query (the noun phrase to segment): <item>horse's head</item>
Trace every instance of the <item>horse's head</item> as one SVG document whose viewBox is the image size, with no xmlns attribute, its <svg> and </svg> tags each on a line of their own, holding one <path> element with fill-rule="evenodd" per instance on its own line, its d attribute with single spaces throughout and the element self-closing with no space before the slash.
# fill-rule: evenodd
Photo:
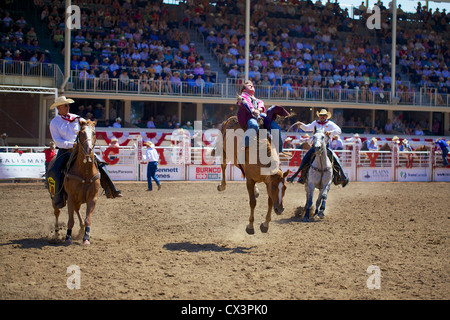
<svg viewBox="0 0 450 320">
<path fill-rule="evenodd" d="M 78 144 L 80 149 L 84 154 L 86 156 L 92 155 L 96 141 L 95 129 L 96 121 L 84 120 L 79 120 L 80 128 L 80 130 L 78 134 Z"/>
<path fill-rule="evenodd" d="M 317 151 L 321 150 L 325 150 L 328 137 L 327 136 L 324 131 L 319 129 L 314 132 L 313 138 L 312 145 L 316 150 Z"/>
<path fill-rule="evenodd" d="M 283 173 L 280 169 L 276 174 L 270 176 L 271 178 L 267 188 L 269 196 L 272 201 L 274 210 L 276 214 L 280 215 L 284 211 L 283 200 L 285 193 L 286 187 L 286 182 L 285 178 L 289 175 L 289 170 Z"/>
</svg>

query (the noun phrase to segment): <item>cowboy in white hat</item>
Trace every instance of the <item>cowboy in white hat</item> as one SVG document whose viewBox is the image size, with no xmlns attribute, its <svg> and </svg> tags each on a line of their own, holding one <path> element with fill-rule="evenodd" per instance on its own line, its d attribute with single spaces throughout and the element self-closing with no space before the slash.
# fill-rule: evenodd
<svg viewBox="0 0 450 320">
<path fill-rule="evenodd" d="M 50 131 L 53 139 L 58 149 L 55 162 L 52 167 L 47 173 L 46 177 L 49 186 L 54 186 L 54 190 L 50 192 L 55 203 L 56 208 L 61 208 L 65 206 L 65 194 L 63 186 L 64 177 L 61 173 L 63 168 L 65 168 L 73 149 L 76 145 L 77 134 L 80 129 L 80 120 L 85 120 L 77 115 L 69 112 L 69 105 L 75 101 L 62 96 L 55 99 L 55 101 L 50 107 L 50 109 L 57 109 L 58 113 L 50 123 Z M 120 191 L 116 189 L 105 167 L 105 163 L 96 158 L 101 176 L 101 185 L 105 190 L 108 198 L 121 197 Z"/>
<path fill-rule="evenodd" d="M 146 144 L 147 148 L 146 152 L 144 156 L 144 161 L 148 161 L 147 168 L 147 181 L 148 187 L 147 191 L 152 191 L 152 179 L 154 180 L 157 185 L 159 191 L 161 188 L 161 184 L 159 180 L 156 175 L 156 172 L 158 164 L 159 158 L 159 154 L 155 148 L 155 146 L 152 141 L 148 141 L 144 144 Z"/>
<path fill-rule="evenodd" d="M 316 120 L 309 124 L 305 124 L 299 121 L 300 128 L 306 132 L 314 132 L 317 130 L 323 130 L 328 137 L 342 134 L 341 133 L 341 129 L 337 124 L 330 120 L 331 116 L 331 112 L 329 112 L 325 109 L 322 109 L 316 113 L 320 120 Z M 335 177 L 334 182 L 336 185 L 340 184 L 344 187 L 348 184 L 349 180 L 343 170 L 339 160 L 335 153 L 327 145 L 327 149 L 329 157 L 333 164 Z M 297 182 L 304 184 L 307 179 L 307 172 L 311 163 L 312 157 L 316 149 L 313 146 L 306 154 L 302 160 L 299 168 L 295 174 L 291 177 L 286 180 L 291 183 L 299 173 L 302 172 L 301 176 Z M 332 157 L 334 158 L 334 163 L 333 161 Z"/>
<path fill-rule="evenodd" d="M 407 139 L 403 139 L 400 146 L 399 150 L 402 151 L 412 151 L 412 147 L 410 145 L 408 140 Z"/>
</svg>

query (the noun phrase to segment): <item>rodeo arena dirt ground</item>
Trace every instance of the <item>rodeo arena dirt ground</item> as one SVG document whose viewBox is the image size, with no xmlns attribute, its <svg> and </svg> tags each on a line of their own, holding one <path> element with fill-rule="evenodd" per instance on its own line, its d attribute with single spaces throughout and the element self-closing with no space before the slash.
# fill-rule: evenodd
<svg viewBox="0 0 450 320">
<path fill-rule="evenodd" d="M 336 299 L 365 300 L 450 299 L 449 238 L 450 213 L 448 209 L 449 183 L 382 183 L 351 182 L 346 188 L 332 186 L 329 195 L 325 219 L 314 222 L 303 222 L 296 214 L 305 204 L 305 187 L 297 183 L 289 184 L 284 201 L 285 211 L 281 216 L 273 215 L 268 233 L 261 233 L 258 227 L 254 235 L 248 235 L 245 230 L 249 215 L 248 196 L 244 182 L 229 182 L 226 192 L 217 192 L 217 182 L 164 182 L 161 191 L 146 192 L 146 182 L 117 182 L 125 197 L 111 200 L 102 195 L 93 214 L 90 246 L 83 246 L 80 238 L 67 247 L 62 240 L 66 232 L 67 208 L 62 211 L 61 241 L 54 241 L 54 218 L 49 195 L 42 183 L 0 183 L 0 298 L 4 300 L 15 299 L 114 299 L 183 300 L 250 299 L 283 300 Z M 264 220 L 267 206 L 267 195 L 264 185 L 259 184 L 260 193 L 255 214 L 255 227 Z M 79 267 L 80 290 L 70 290 L 68 283 L 70 265 Z M 75 235 L 79 227 L 76 218 Z"/>
</svg>

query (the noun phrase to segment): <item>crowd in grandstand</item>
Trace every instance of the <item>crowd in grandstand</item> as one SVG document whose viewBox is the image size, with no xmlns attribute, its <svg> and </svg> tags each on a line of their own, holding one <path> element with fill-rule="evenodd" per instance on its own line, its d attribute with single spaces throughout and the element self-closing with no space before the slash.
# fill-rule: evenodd
<svg viewBox="0 0 450 320">
<path fill-rule="evenodd" d="M 362 14 L 354 17 L 336 1 L 291 1 L 269 2 L 260 0 L 252 3 L 250 39 L 250 64 L 249 77 L 258 85 L 267 87 L 272 96 L 285 95 L 286 90 L 292 99 L 319 96 L 318 89 L 328 88 L 326 99 L 336 99 L 338 90 L 341 100 L 351 100 L 357 88 L 362 101 L 372 101 L 374 96 L 381 101 L 386 98 L 382 93 L 390 91 L 391 81 L 390 50 L 383 50 L 383 43 L 391 44 L 391 12 L 379 1 L 382 17 L 382 25 L 375 35 L 365 32 L 367 13 L 363 2 L 358 10 Z M 103 81 L 115 78 L 125 81 L 142 80 L 142 91 L 153 91 L 154 80 L 160 80 L 168 91 L 175 91 L 179 83 L 174 73 L 187 76 L 179 81 L 186 83 L 191 79 L 192 88 L 214 83 L 217 77 L 198 53 L 186 30 L 182 28 L 175 12 L 159 1 L 98 0 L 81 4 L 81 28 L 72 35 L 72 70 L 76 70 L 81 80 L 101 77 Z M 418 3 L 417 12 L 408 18 L 399 5 L 399 21 L 397 40 L 398 73 L 395 78 L 399 99 L 409 103 L 416 86 L 434 88 L 440 93 L 448 93 L 450 85 L 448 39 L 450 15 L 444 11 L 429 12 Z M 182 25 L 195 28 L 203 34 L 206 45 L 210 47 L 222 65 L 223 71 L 240 82 L 244 75 L 244 51 L 245 45 L 244 28 L 245 4 L 241 1 L 218 1 L 214 7 L 207 1 L 188 1 Z M 3 59 L 21 59 L 18 61 L 48 62 L 48 56 L 41 49 L 33 28 L 21 17 L 11 18 L 8 12 L 2 12 L 2 35 L 1 51 Z M 64 3 L 60 0 L 50 2 L 35 0 L 41 20 L 47 27 L 55 47 L 64 55 Z"/>
<path fill-rule="evenodd" d="M 391 8 L 386 8 L 380 0 L 377 4 L 381 10 L 381 29 L 368 32 L 366 24 L 368 16 L 364 3 L 352 13 L 340 7 L 338 1 L 271 1 L 260 0 L 251 2 L 252 10 L 250 33 L 250 68 L 248 76 L 256 83 L 256 96 L 284 97 L 288 95 L 290 99 L 318 99 L 347 101 L 388 102 L 392 81 L 396 81 L 397 97 L 401 103 L 412 103 L 416 92 L 425 87 L 438 104 L 445 102 L 442 94 L 447 94 L 450 87 L 450 53 L 448 47 L 450 14 L 445 11 L 427 10 L 418 2 L 416 13 L 407 14 L 398 5 L 397 74 L 391 76 Z M 81 29 L 72 32 L 71 47 L 71 67 L 79 88 L 94 88 L 101 90 L 118 89 L 128 91 L 177 93 L 181 90 L 193 93 L 212 94 L 216 92 L 217 70 L 212 70 L 199 53 L 186 28 L 193 28 L 203 35 L 204 42 L 220 63 L 223 72 L 240 84 L 244 79 L 245 53 L 245 2 L 217 0 L 214 6 L 207 1 L 186 1 L 182 20 L 170 6 L 158 1 L 101 0 L 80 2 L 75 0 L 71 3 L 81 7 Z M 21 16 L 11 17 L 9 12 L 0 10 L 1 29 L 0 56 L 5 62 L 5 67 L 14 61 L 30 61 L 30 68 L 50 61 L 47 50 L 57 50 L 64 55 L 64 0 L 34 0 L 41 21 L 47 28 L 53 44 L 52 48 L 41 48 L 35 30 Z M 394 132 L 415 132 L 417 123 L 405 123 L 400 119 L 393 119 Z M 368 130 L 388 132 L 382 123 Z"/>
</svg>

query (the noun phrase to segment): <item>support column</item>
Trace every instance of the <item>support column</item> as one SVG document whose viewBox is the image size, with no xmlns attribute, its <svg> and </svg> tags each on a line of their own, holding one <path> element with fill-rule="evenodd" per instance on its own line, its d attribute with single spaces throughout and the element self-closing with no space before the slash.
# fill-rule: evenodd
<svg viewBox="0 0 450 320">
<path fill-rule="evenodd" d="M 131 100 L 125 100 L 124 103 L 124 121 L 131 123 Z"/>
<path fill-rule="evenodd" d="M 443 123 L 444 127 L 444 135 L 450 135 L 450 113 L 448 112 L 444 112 L 444 119 Z"/>
<path fill-rule="evenodd" d="M 196 121 L 202 121 L 203 111 L 203 103 L 197 103 L 196 106 Z"/>
</svg>

